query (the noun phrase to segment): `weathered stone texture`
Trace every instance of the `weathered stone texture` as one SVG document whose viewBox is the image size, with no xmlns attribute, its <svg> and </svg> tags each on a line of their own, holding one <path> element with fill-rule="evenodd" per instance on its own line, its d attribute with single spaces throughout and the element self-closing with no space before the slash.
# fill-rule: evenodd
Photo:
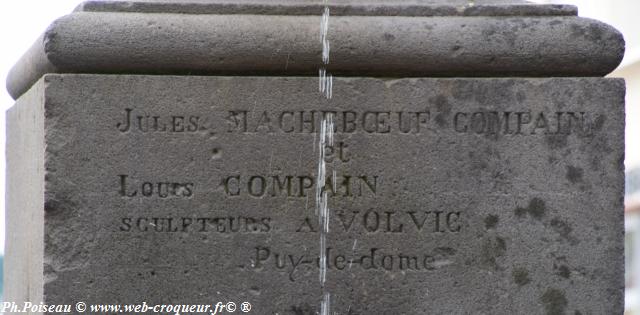
<svg viewBox="0 0 640 315">
<path fill-rule="evenodd" d="M 37 109 L 46 131 L 46 194 L 43 234 L 35 234 L 30 238 L 44 247 L 44 296 L 46 302 L 129 303 L 208 303 L 221 300 L 250 301 L 257 314 L 316 314 L 321 294 L 316 263 L 319 251 L 314 191 L 320 111 L 335 111 L 336 133 L 329 175 L 336 176 L 335 196 L 330 198 L 329 268 L 326 287 L 332 296 L 331 310 L 343 314 L 617 314 L 623 313 L 623 226 L 624 86 L 622 80 L 597 78 L 514 79 L 411 79 L 335 78 L 333 100 L 327 101 L 317 94 L 316 77 L 202 77 L 98 75 L 47 75 L 12 111 Z M 30 129 L 25 120 L 12 117 L 14 135 Z M 301 121 L 315 110 L 314 123 Z M 10 159 L 10 168 L 23 163 Z"/>
<path fill-rule="evenodd" d="M 318 16 L 297 15 L 225 14 L 207 14 L 88 12 L 80 11 L 58 19 L 11 70 L 7 83 L 11 95 L 17 98 L 45 73 L 165 74 L 266 75 L 316 75 L 321 64 L 320 24 Z M 574 16 L 523 16 L 514 14 L 506 16 L 438 16 L 432 17 L 390 16 L 332 16 L 328 37 L 331 43 L 329 72 L 341 76 L 406 77 L 488 77 L 603 76 L 614 70 L 624 56 L 624 38 L 615 28 L 598 21 Z"/>
</svg>

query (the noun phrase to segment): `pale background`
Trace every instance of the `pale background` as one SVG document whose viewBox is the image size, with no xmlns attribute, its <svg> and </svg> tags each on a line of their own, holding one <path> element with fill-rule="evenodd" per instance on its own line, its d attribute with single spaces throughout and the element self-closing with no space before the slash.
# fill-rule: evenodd
<svg viewBox="0 0 640 315">
<path fill-rule="evenodd" d="M 626 297 L 627 315 L 640 313 L 640 17 L 640 0 L 535 0 L 540 3 L 564 3 L 578 5 L 581 16 L 599 19 L 616 27 L 624 34 L 627 44 L 626 56 L 621 66 L 609 76 L 624 77 L 627 81 L 627 104 L 626 155 L 625 164 L 627 171 L 626 220 L 627 236 L 626 241 L 627 271 L 626 275 L 627 287 Z M 0 74 L 0 81 L 4 87 L 8 70 L 30 46 L 54 19 L 71 12 L 81 0 L 0 0 Z M 5 152 L 3 148 L 0 153 L 0 256 L 4 249 L 4 216 L 5 204 L 4 200 Z M 14 102 L 4 88 L 0 88 L 0 149 L 5 147 L 5 112 Z"/>
</svg>

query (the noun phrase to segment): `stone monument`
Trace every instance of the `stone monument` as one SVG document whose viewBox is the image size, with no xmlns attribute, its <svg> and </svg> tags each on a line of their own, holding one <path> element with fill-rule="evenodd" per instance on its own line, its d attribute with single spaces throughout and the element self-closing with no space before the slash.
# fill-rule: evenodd
<svg viewBox="0 0 640 315">
<path fill-rule="evenodd" d="M 224 303 L 250 303 L 253 314 L 622 314 L 624 305 L 623 200 L 624 118 L 624 81 L 602 77 L 619 65 L 625 49 L 621 33 L 599 21 L 578 17 L 575 6 L 533 4 L 522 1 L 332 1 L 132 0 L 128 1 L 88 1 L 52 24 L 16 65 L 8 78 L 8 89 L 18 102 L 7 113 L 7 227 L 5 301 L 56 304 L 167 304 L 194 305 Z M 318 83 L 319 68 L 336 77 L 328 81 Z M 325 57 L 319 38 L 323 27 L 327 41 Z"/>
</svg>

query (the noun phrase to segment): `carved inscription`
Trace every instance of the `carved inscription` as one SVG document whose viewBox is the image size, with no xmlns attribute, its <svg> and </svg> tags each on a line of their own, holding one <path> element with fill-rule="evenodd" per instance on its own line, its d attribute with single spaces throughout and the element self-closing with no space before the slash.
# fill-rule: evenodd
<svg viewBox="0 0 640 315">
<path fill-rule="evenodd" d="M 454 130 L 458 133 L 483 134 L 526 135 L 544 135 L 563 134 L 567 135 L 573 133 L 584 134 L 589 132 L 589 123 L 587 120 L 585 112 L 536 112 L 526 111 L 518 112 L 504 111 L 500 112 L 496 111 L 477 111 L 475 112 L 458 112 L 453 115 L 453 122 Z"/>
<path fill-rule="evenodd" d="M 271 231 L 271 217 L 262 217 L 258 218 L 242 216 L 220 216 L 218 217 L 126 217 L 121 219 L 121 223 L 119 230 L 125 232 L 163 232 L 167 233 L 184 232 L 207 232 L 224 234 L 241 233 L 266 233 Z"/>
<path fill-rule="evenodd" d="M 359 254 L 352 252 L 339 252 L 328 246 L 326 250 L 326 264 L 328 270 L 346 270 L 359 269 L 367 271 L 402 271 L 425 272 L 433 271 L 447 266 L 453 263 L 453 257 L 456 253 L 455 249 L 447 247 L 439 247 L 430 252 L 418 254 L 397 253 L 390 253 L 378 248 L 369 248 L 366 252 Z M 321 259 L 317 255 L 281 252 L 277 252 L 268 246 L 257 246 L 252 260 L 251 269 L 258 269 L 269 268 L 287 273 L 290 281 L 296 282 L 296 272 L 306 268 L 319 268 Z"/>
<path fill-rule="evenodd" d="M 134 111 L 134 109 L 129 108 L 125 108 L 123 117 L 116 125 L 117 131 L 124 133 L 128 132 L 151 133 L 193 133 L 207 128 L 204 125 L 204 121 L 200 115 L 156 115 L 143 112 Z"/>
<path fill-rule="evenodd" d="M 315 191 L 316 179 L 314 175 L 251 175 L 247 176 L 239 175 L 232 175 L 223 178 L 222 183 L 226 195 L 230 197 L 246 196 L 259 197 L 276 197 L 280 196 L 304 198 Z M 376 175 L 338 175 L 334 178 L 333 176 L 327 176 L 324 184 L 322 190 L 327 192 L 328 196 L 333 197 L 352 197 L 375 196 L 378 190 L 379 177 Z"/>
<path fill-rule="evenodd" d="M 190 182 L 164 181 L 144 181 L 133 179 L 128 175 L 118 175 L 120 187 L 119 192 L 120 196 L 129 198 L 140 197 L 151 197 L 166 198 L 173 197 L 188 198 L 193 196 L 195 184 Z"/>
<path fill-rule="evenodd" d="M 254 112 L 244 110 L 228 111 L 227 121 L 228 125 L 227 132 L 256 133 L 266 132 L 271 133 L 316 133 L 323 117 L 332 116 L 334 123 L 334 133 L 360 133 L 381 134 L 392 133 L 417 134 L 426 129 L 430 120 L 430 111 L 400 111 L 396 112 L 388 111 L 320 111 L 312 110 L 308 111 Z"/>
<path fill-rule="evenodd" d="M 285 170 L 259 172 L 241 169 L 217 171 L 211 188 L 183 178 L 143 178 L 126 169 L 113 177 L 117 197 L 131 203 L 131 213 L 119 220 L 116 227 L 118 232 L 136 234 L 173 233 L 205 233 L 215 235 L 237 235 L 251 240 L 256 245 L 245 249 L 247 261 L 237 262 L 241 268 L 257 272 L 264 270 L 281 273 L 294 282 L 301 275 L 319 268 L 321 259 L 306 247 L 302 249 L 272 247 L 260 241 L 272 233 L 289 233 L 292 238 L 306 238 L 320 230 L 318 219 L 298 205 L 309 201 L 317 192 L 316 185 L 321 185 L 320 192 L 339 201 L 354 202 L 383 200 L 387 189 L 384 171 L 351 171 L 327 174 L 323 183 L 318 184 L 317 173 L 287 170 L 284 164 Z M 359 156 L 352 151 L 352 133 L 383 137 L 389 134 L 434 136 L 441 131 L 457 137 L 475 137 L 487 135 L 543 137 L 547 135 L 593 135 L 595 123 L 590 113 L 577 111 L 491 110 L 480 109 L 448 110 L 427 105 L 422 109 L 386 111 L 374 110 L 248 110 L 244 109 L 178 114 L 156 113 L 129 108 L 119 111 L 111 125 L 119 136 L 149 136 L 163 134 L 167 137 L 220 137 L 240 138 L 266 135 L 310 137 L 318 132 L 323 118 L 331 118 L 336 139 L 325 147 L 324 162 L 335 165 L 342 164 L 340 169 L 353 170 Z M 330 226 L 332 231 L 346 240 L 369 239 L 384 237 L 400 240 L 414 237 L 437 240 L 444 243 L 469 230 L 468 214 L 458 209 L 427 209 L 421 204 L 402 208 L 380 209 L 375 205 L 361 210 L 356 206 L 331 208 Z M 448 247 L 437 247 L 431 250 L 416 249 L 413 254 L 370 245 L 355 250 L 355 243 L 351 252 L 339 246 L 326 248 L 327 268 L 331 270 L 352 270 L 394 272 L 432 272 L 455 263 L 456 250 Z M 298 204 L 277 215 L 269 206 L 259 215 L 239 215 L 232 209 L 223 209 L 223 215 L 190 216 L 188 209 L 176 209 L 177 215 L 161 215 L 140 207 L 139 200 L 165 200 L 178 203 L 201 196 L 196 194 L 216 194 L 228 204 L 247 201 L 264 203 L 285 202 L 289 205 Z M 213 150 L 217 161 L 225 157 L 216 146 Z M 280 221 L 280 215 L 289 217 Z"/>
<path fill-rule="evenodd" d="M 457 211 L 378 211 L 374 210 L 362 211 L 353 210 L 349 211 L 339 210 L 334 210 L 334 216 L 337 220 L 333 226 L 345 232 L 351 232 L 359 234 L 364 233 L 459 233 L 462 229 L 461 220 L 461 212 Z M 317 220 L 307 217 L 303 222 L 296 230 L 296 232 L 318 232 Z"/>
<path fill-rule="evenodd" d="M 591 132 L 594 122 L 589 113 L 574 111 L 533 111 L 529 110 L 509 111 L 464 111 L 452 112 L 445 115 L 428 107 L 420 111 L 357 111 L 313 110 L 305 111 L 287 110 L 274 112 L 266 111 L 232 110 L 206 114 L 163 115 L 125 108 L 119 120 L 114 125 L 117 131 L 121 133 L 194 133 L 218 128 L 220 132 L 248 134 L 270 133 L 295 134 L 312 134 L 317 132 L 323 117 L 332 117 L 334 124 L 334 134 L 419 134 L 436 129 L 451 128 L 455 133 L 462 134 L 542 135 L 567 134 L 587 134 Z M 442 124 L 443 118 L 452 124 Z M 210 121 L 217 121 L 216 125 Z"/>
</svg>

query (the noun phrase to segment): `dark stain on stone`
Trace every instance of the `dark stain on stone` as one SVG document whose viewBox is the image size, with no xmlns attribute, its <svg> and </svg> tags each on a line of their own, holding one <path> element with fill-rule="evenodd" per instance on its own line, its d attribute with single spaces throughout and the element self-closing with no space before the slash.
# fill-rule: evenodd
<svg viewBox="0 0 640 315">
<path fill-rule="evenodd" d="M 482 246 L 482 261 L 484 264 L 493 268 L 499 271 L 499 267 L 496 260 L 499 257 L 503 256 L 505 253 L 507 248 L 505 240 L 501 238 L 496 236 L 487 238 Z"/>
<path fill-rule="evenodd" d="M 546 315 L 561 315 L 565 314 L 565 310 L 567 306 L 568 302 L 563 291 L 556 289 L 547 289 L 544 294 L 540 297 L 540 301 L 544 304 Z"/>
<path fill-rule="evenodd" d="M 554 149 L 560 149 L 566 147 L 568 144 L 568 136 L 565 134 L 558 134 L 556 135 L 547 135 L 545 138 L 547 144 L 549 148 Z"/>
<path fill-rule="evenodd" d="M 304 304 L 305 305 L 297 306 L 295 305 L 290 307 L 288 314 L 297 315 L 316 315 L 315 310 L 311 308 L 311 306 Z"/>
<path fill-rule="evenodd" d="M 516 216 L 521 217 L 527 214 L 535 219 L 540 220 L 545 214 L 546 210 L 546 206 L 544 201 L 536 197 L 531 199 L 528 206 L 525 208 L 519 207 L 514 210 Z"/>
<path fill-rule="evenodd" d="M 468 154 L 470 161 L 470 165 L 471 169 L 476 170 L 484 170 L 488 168 L 489 166 L 486 160 L 486 156 L 481 153 L 477 154 L 473 152 L 469 152 Z"/>
<path fill-rule="evenodd" d="M 581 315 L 583 314 L 579 311 L 577 309 L 574 313 L 574 315 Z"/>
<path fill-rule="evenodd" d="M 603 128 L 606 121 L 606 116 L 602 115 L 598 115 L 593 124 L 594 131 L 601 131 Z"/>
<path fill-rule="evenodd" d="M 61 209 L 61 203 L 60 201 L 53 198 L 46 198 L 45 201 L 44 205 L 44 209 L 45 213 L 55 213 L 56 211 Z"/>
<path fill-rule="evenodd" d="M 555 274 L 562 277 L 566 279 L 569 279 L 571 275 L 571 271 L 568 266 L 564 265 L 560 265 L 562 266 L 557 267 L 557 272 L 556 270 Z"/>
<path fill-rule="evenodd" d="M 514 47 L 518 38 L 518 35 L 519 33 L 517 29 L 515 30 L 509 31 L 505 31 L 503 34 L 503 38 L 510 46 Z"/>
<path fill-rule="evenodd" d="M 453 47 L 452 45 L 451 52 L 452 53 L 451 56 L 453 57 L 457 57 L 461 55 L 464 51 L 460 45 L 454 45 Z"/>
<path fill-rule="evenodd" d="M 526 98 L 526 93 L 525 93 L 522 91 L 518 91 L 516 94 L 516 98 L 518 102 L 519 103 L 523 103 Z"/>
<path fill-rule="evenodd" d="M 451 108 L 451 106 L 448 101 L 446 97 L 442 95 L 438 95 L 435 100 L 434 102 L 436 106 L 437 111 L 440 112 L 450 112 Z"/>
<path fill-rule="evenodd" d="M 437 125 L 442 128 L 446 128 L 447 126 L 447 121 L 445 117 L 446 116 L 441 113 L 439 114 L 437 114 L 434 119 Z"/>
<path fill-rule="evenodd" d="M 452 105 L 448 101 L 446 97 L 442 95 L 438 95 L 435 99 L 434 102 L 438 113 L 435 117 L 435 121 L 438 126 L 442 128 L 446 128 L 448 124 L 446 117 L 450 114 Z"/>
<path fill-rule="evenodd" d="M 549 25 L 553 26 L 562 24 L 563 22 L 560 20 L 554 20 L 550 22 Z"/>
<path fill-rule="evenodd" d="M 598 41 L 602 40 L 603 36 L 603 29 L 597 25 L 591 23 L 589 26 L 585 26 L 574 24 L 570 26 L 571 28 L 572 35 L 576 37 L 583 37 L 588 39 L 592 41 Z"/>
<path fill-rule="evenodd" d="M 70 199 L 66 193 L 60 193 L 46 192 L 45 195 L 44 207 L 45 215 L 54 215 L 62 212 L 65 210 L 76 208 L 74 202 Z"/>
<path fill-rule="evenodd" d="M 492 25 L 482 30 L 482 36 L 485 37 L 489 37 L 495 34 L 499 31 L 498 27 Z"/>
<path fill-rule="evenodd" d="M 593 23 L 589 25 L 587 33 L 587 37 L 593 40 L 594 41 L 598 41 L 602 40 L 604 34 L 603 29 L 598 25 Z"/>
<path fill-rule="evenodd" d="M 595 137 L 592 142 L 591 141 L 592 147 L 590 148 L 595 149 L 594 152 L 599 152 L 608 153 L 612 151 L 610 146 L 608 137 L 603 135 L 598 135 L 600 136 Z M 602 159 L 598 159 L 599 162 Z"/>
<path fill-rule="evenodd" d="M 495 228 L 498 225 L 499 221 L 499 217 L 496 215 L 487 215 L 489 216 L 485 217 L 484 221 L 486 229 L 491 229 Z"/>
<path fill-rule="evenodd" d="M 476 94 L 476 87 L 472 81 L 466 80 L 462 80 L 464 81 L 459 81 L 454 84 L 452 88 L 452 96 L 457 100 L 470 100 L 475 98 Z"/>
<path fill-rule="evenodd" d="M 391 34 L 387 33 L 386 32 L 383 36 L 385 40 L 390 41 L 394 40 L 395 38 L 395 36 Z"/>
<path fill-rule="evenodd" d="M 515 268 L 512 273 L 513 278 L 515 283 L 520 286 L 523 286 L 529 283 L 530 283 L 531 280 L 530 280 L 528 271 L 524 268 Z"/>
<path fill-rule="evenodd" d="M 551 255 L 555 260 L 560 261 L 566 262 L 567 261 L 567 257 L 564 255 L 560 256 L 556 256 L 556 254 L 555 253 L 551 253 Z"/>
<path fill-rule="evenodd" d="M 624 166 L 625 155 L 623 151 L 619 156 L 617 160 L 618 169 L 617 167 L 617 169 L 624 172 L 625 167 Z"/>
<path fill-rule="evenodd" d="M 569 224 L 562 220 L 558 218 L 555 218 L 551 220 L 550 224 L 554 231 L 559 234 L 562 238 L 566 240 L 573 245 L 577 244 L 578 240 L 571 236 L 572 228 Z"/>
<path fill-rule="evenodd" d="M 582 168 L 571 166 L 567 166 L 566 178 L 572 183 L 575 184 L 582 181 L 584 172 Z"/>
<path fill-rule="evenodd" d="M 447 247 L 439 247 L 434 250 L 434 254 L 442 256 L 451 256 L 455 255 L 457 251 L 453 248 Z"/>
<path fill-rule="evenodd" d="M 574 37 L 584 36 L 586 32 L 584 28 L 579 25 L 575 24 L 572 24 L 571 27 L 571 35 Z"/>
</svg>

